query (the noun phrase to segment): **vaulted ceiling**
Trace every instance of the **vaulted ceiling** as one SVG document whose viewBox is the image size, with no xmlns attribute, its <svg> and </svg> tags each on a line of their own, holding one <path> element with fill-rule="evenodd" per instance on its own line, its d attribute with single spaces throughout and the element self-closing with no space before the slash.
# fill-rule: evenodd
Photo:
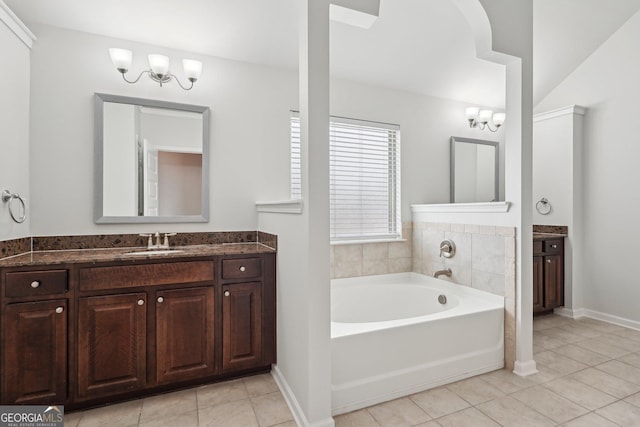
<svg viewBox="0 0 640 427">
<path fill-rule="evenodd" d="M 173 48 L 191 52 L 292 69 L 297 67 L 297 0 L 118 0 L 5 0 L 8 5 L 26 24 L 37 23 Z M 450 0 L 381 0 L 380 16 L 371 29 L 363 29 L 335 22 L 331 23 L 331 71 L 334 76 L 390 88 L 497 107 L 504 106 L 504 67 L 476 58 L 471 33 L 463 17 Z M 632 15 L 640 9 L 640 0 L 534 0 L 534 105 L 565 78 Z"/>
</svg>

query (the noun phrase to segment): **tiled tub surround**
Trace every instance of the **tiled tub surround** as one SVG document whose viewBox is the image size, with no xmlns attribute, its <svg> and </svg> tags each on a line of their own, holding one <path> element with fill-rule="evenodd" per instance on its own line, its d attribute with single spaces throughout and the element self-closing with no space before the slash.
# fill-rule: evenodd
<svg viewBox="0 0 640 427">
<path fill-rule="evenodd" d="M 332 244 L 330 249 L 331 271 L 331 278 L 333 279 L 406 272 L 412 271 L 412 223 L 407 221 L 403 226 L 402 235 L 404 240 L 396 242 L 364 243 L 351 244 L 345 243 Z"/>
<path fill-rule="evenodd" d="M 431 275 L 436 271 L 448 268 L 452 270 L 452 277 L 440 276 L 443 279 L 505 297 L 505 316 L 504 320 L 505 334 L 505 368 L 512 370 L 515 359 L 515 229 L 511 227 L 440 223 L 414 222 L 413 226 L 412 241 L 412 267 L 414 272 Z M 456 255 L 448 259 L 440 256 L 440 243 L 446 239 L 453 241 L 456 246 Z"/>
<path fill-rule="evenodd" d="M 44 236 L 27 237 L 0 242 L 0 258 L 4 258 L 30 252 L 61 250 L 106 249 L 129 248 L 144 248 L 147 244 L 147 238 L 139 236 L 139 234 L 105 234 L 103 235 Z M 243 243 L 261 243 L 273 249 L 277 249 L 277 236 L 261 231 L 226 231 L 222 232 L 191 232 L 179 233 L 169 239 L 171 248 L 198 245 L 213 245 Z M 159 235 L 164 236 L 164 232 Z"/>
</svg>

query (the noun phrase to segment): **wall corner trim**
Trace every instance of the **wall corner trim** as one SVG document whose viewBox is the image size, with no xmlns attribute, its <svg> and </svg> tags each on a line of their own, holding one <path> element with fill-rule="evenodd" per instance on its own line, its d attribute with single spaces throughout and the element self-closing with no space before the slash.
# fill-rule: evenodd
<svg viewBox="0 0 640 427">
<path fill-rule="evenodd" d="M 0 19 L 30 50 L 32 47 L 34 42 L 37 38 L 28 28 L 13 12 L 4 2 L 3 0 L 0 0 Z"/>
<path fill-rule="evenodd" d="M 586 111 L 586 107 L 581 106 L 577 105 L 573 105 L 561 108 L 549 111 L 536 114 L 533 117 L 533 122 L 537 122 L 571 114 L 580 115 L 584 115 Z"/>
<path fill-rule="evenodd" d="M 303 210 L 303 201 L 299 199 L 293 200 L 275 201 L 255 202 L 256 208 L 258 212 L 276 213 L 295 214 L 301 214 Z"/>
</svg>

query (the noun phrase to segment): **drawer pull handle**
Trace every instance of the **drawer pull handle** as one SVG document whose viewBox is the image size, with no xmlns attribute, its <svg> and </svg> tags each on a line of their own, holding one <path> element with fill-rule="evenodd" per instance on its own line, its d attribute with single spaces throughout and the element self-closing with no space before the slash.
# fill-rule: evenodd
<svg viewBox="0 0 640 427">
<path fill-rule="evenodd" d="M 225 298 L 226 297 L 230 296 L 230 292 L 229 291 L 225 291 L 224 294 Z"/>
<path fill-rule="evenodd" d="M 137 302 L 138 305 L 140 306 L 144 305 L 144 301 L 143 299 L 139 299 Z"/>
<path fill-rule="evenodd" d="M 550 246 L 554 249 L 558 248 L 557 247 L 557 244 L 554 244 Z"/>
<path fill-rule="evenodd" d="M 60 306 L 56 308 L 55 311 L 58 314 L 62 313 L 64 310 L 65 309 L 61 306 Z"/>
<path fill-rule="evenodd" d="M 41 283 L 39 283 L 41 282 L 36 280 L 36 281 L 31 282 L 31 287 L 35 289 L 39 287 Z"/>
<path fill-rule="evenodd" d="M 245 272 L 246 271 L 246 267 L 244 266 L 240 266 L 239 270 L 242 272 Z"/>
<path fill-rule="evenodd" d="M 163 303 L 164 299 L 163 297 L 158 297 L 157 300 L 158 303 Z"/>
</svg>

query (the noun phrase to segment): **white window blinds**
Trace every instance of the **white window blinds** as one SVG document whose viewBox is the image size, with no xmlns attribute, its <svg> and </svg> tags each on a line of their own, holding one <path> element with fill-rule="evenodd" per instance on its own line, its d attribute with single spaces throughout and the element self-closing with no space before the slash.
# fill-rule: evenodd
<svg viewBox="0 0 640 427">
<path fill-rule="evenodd" d="M 401 237 L 400 192 L 400 126 L 336 117 L 331 117 L 330 126 L 330 221 L 331 237 L 332 241 L 343 240 L 388 239 Z M 300 128 L 299 119 L 295 113 L 291 115 L 291 198 L 300 198 Z"/>
</svg>

